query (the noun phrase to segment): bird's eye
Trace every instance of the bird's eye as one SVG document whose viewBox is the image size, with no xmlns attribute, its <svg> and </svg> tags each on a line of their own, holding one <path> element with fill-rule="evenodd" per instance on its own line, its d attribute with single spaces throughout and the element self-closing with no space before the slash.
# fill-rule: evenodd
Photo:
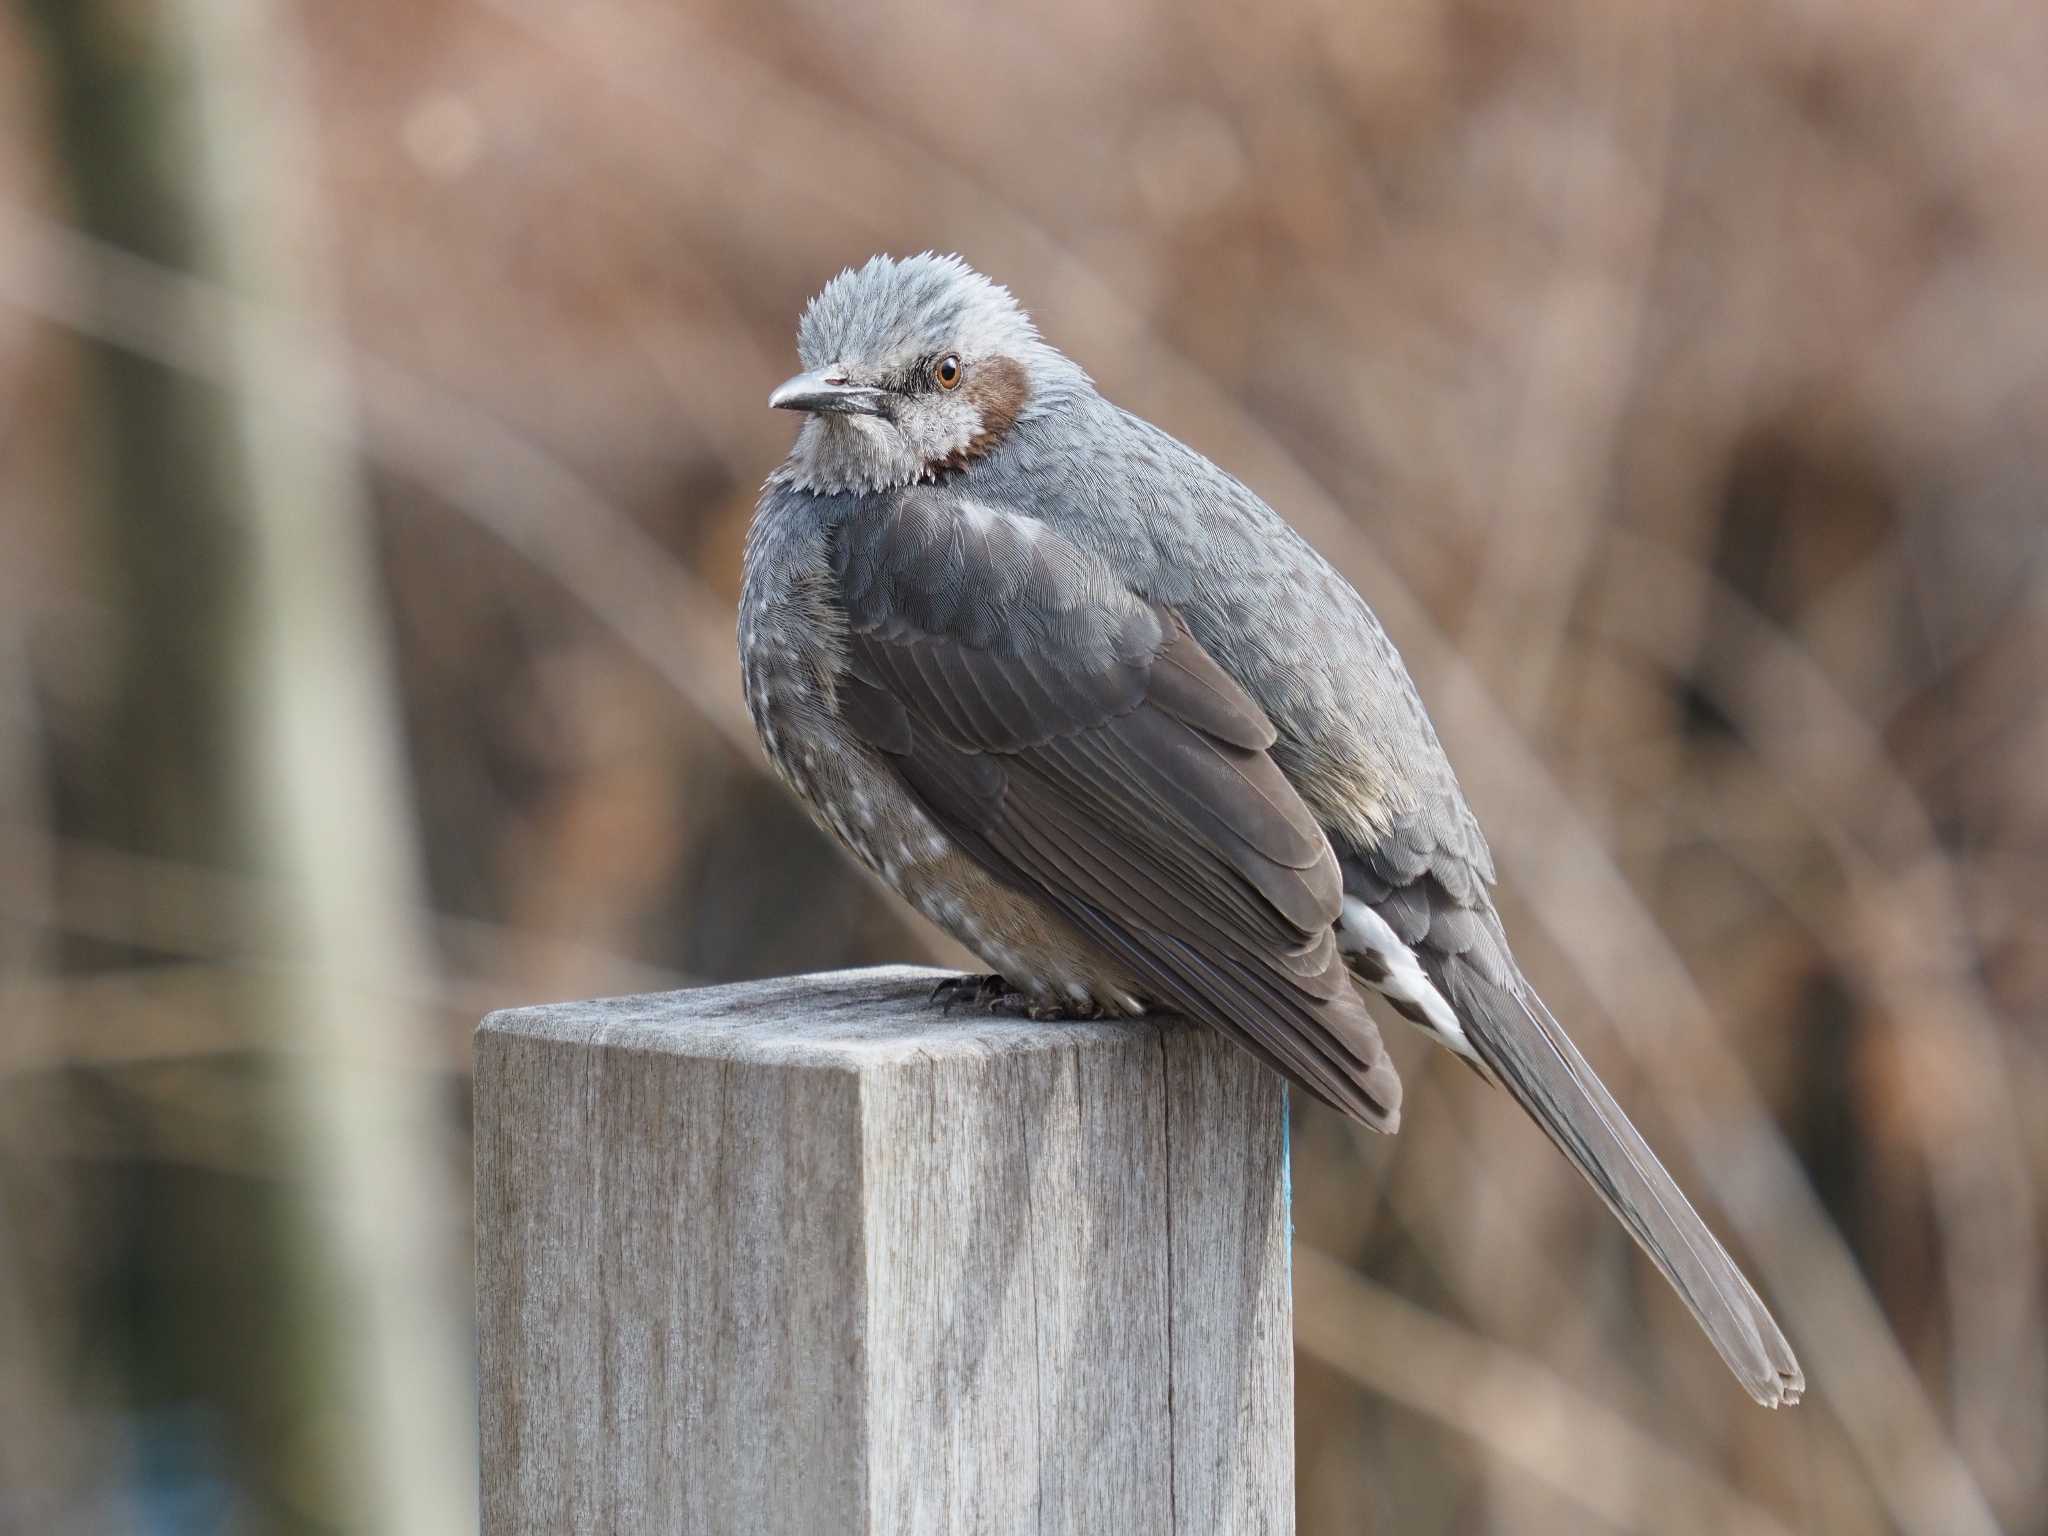
<svg viewBox="0 0 2048 1536">
<path fill-rule="evenodd" d="M 931 375 L 934 381 L 941 389 L 951 390 L 957 387 L 962 377 L 962 368 L 958 355 L 948 354 L 937 361 L 932 368 Z"/>
</svg>

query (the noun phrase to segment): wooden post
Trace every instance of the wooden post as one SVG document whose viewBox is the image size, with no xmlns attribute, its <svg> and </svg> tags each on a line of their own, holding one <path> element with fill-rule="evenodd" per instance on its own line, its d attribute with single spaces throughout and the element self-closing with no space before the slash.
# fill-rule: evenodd
<svg viewBox="0 0 2048 1536">
<path fill-rule="evenodd" d="M 1181 1024 L 1035 1023 L 931 1006 L 936 972 L 895 967 L 494 1014 L 479 1031 L 475 1061 L 483 1515 L 486 1536 L 599 1530 L 617 1536 L 790 1536 L 794 1533 L 1183 1536 L 1293 1532 L 1293 1381 L 1284 1091 L 1280 1081 L 1228 1043 Z"/>
</svg>

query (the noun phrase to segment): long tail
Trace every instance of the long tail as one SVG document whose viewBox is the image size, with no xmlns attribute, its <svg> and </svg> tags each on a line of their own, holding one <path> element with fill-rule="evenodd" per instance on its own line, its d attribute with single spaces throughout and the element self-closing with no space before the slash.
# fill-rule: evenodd
<svg viewBox="0 0 2048 1536">
<path fill-rule="evenodd" d="M 1753 1287 L 1710 1231 L 1535 992 L 1523 982 L 1512 988 L 1495 985 L 1454 959 L 1441 976 L 1477 1056 L 1584 1176 L 1676 1289 L 1730 1368 L 1757 1402 L 1770 1407 L 1797 1402 L 1806 1382 L 1789 1343 Z"/>
</svg>

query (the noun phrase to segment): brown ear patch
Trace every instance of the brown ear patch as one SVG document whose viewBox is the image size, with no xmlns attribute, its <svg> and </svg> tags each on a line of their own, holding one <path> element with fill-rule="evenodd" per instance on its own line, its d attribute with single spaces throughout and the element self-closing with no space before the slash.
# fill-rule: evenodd
<svg viewBox="0 0 2048 1536">
<path fill-rule="evenodd" d="M 958 471 L 993 449 L 1007 434 L 1030 398 L 1030 382 L 1024 366 L 1012 358 L 995 356 L 970 367 L 962 387 L 968 400 L 978 408 L 981 426 L 970 441 L 930 466 L 935 473 Z"/>
</svg>

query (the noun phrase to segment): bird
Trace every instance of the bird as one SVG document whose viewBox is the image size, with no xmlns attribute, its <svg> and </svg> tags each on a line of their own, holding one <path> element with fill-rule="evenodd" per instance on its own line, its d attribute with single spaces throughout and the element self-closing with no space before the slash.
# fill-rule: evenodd
<svg viewBox="0 0 2048 1536">
<path fill-rule="evenodd" d="M 952 255 L 925 253 L 842 270 L 803 309 L 796 341 L 802 372 L 772 391 L 769 406 L 802 414 L 789 455 L 765 480 L 744 545 L 738 640 L 747 705 L 769 762 L 819 824 L 875 876 L 980 958 L 991 974 L 941 984 L 941 1001 L 1091 1019 L 1177 1013 L 1221 1032 L 1320 1101 L 1377 1131 L 1398 1129 L 1402 1088 L 1368 999 L 1404 1019 L 1512 1096 L 1587 1181 L 1675 1289 L 1744 1388 L 1767 1407 L 1798 1401 L 1805 1377 L 1779 1324 L 1518 968 L 1491 893 L 1497 874 L 1487 842 L 1395 645 L 1358 591 L 1264 500 L 1193 449 L 1104 397 L 1082 367 L 1045 339 L 1011 292 Z"/>
</svg>

